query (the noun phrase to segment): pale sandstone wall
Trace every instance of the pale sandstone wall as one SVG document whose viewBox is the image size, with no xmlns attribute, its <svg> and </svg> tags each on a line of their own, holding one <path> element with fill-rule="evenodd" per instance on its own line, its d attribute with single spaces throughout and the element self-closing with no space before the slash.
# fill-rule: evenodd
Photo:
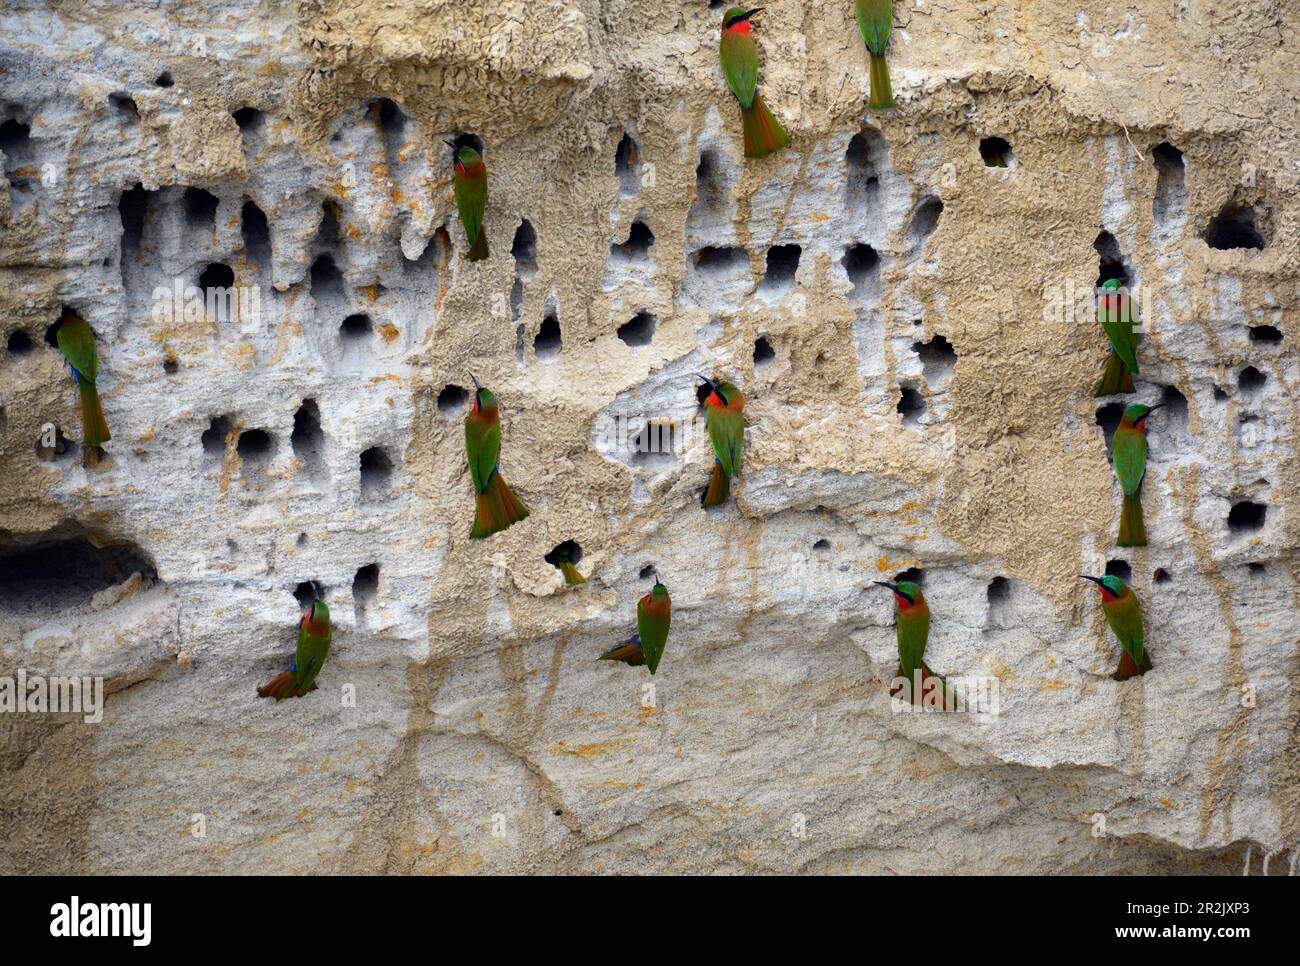
<svg viewBox="0 0 1300 966">
<path fill-rule="evenodd" d="M 1240 872 L 1248 848 L 1283 872 L 1300 844 L 1297 459 L 1297 28 L 1281 2 L 900 2 L 890 55 L 899 109 L 867 117 L 865 59 L 848 4 L 771 0 L 758 28 L 765 98 L 794 135 L 791 149 L 762 162 L 742 162 L 738 114 L 715 61 L 720 4 L 696 0 L 215 3 L 128 12 L 115 2 L 16 3 L 0 14 L 0 100 L 6 185 L 0 193 L 0 543 L 0 669 L 104 674 L 110 692 L 103 724 L 0 714 L 0 866 L 8 871 L 491 871 Z M 1152 420 L 1147 549 L 1113 550 L 1118 500 L 1092 389 L 1106 346 L 1092 319 L 1044 318 L 1051 293 L 1096 282 L 1101 231 L 1151 304 L 1138 399 L 1174 403 Z M 711 460 L 702 437 L 680 455 L 633 456 L 605 434 L 612 416 L 692 419 L 696 371 L 729 374 L 749 396 L 746 470 L 731 506 L 705 515 L 697 503 Z M 1000 719 L 891 714 L 885 688 L 896 664 L 890 596 L 869 584 L 918 566 L 936 619 L 927 656 L 937 671 L 999 678 Z M 473 544 L 459 409 L 437 401 L 472 368 L 503 400 L 505 474 L 534 510 L 525 524 Z M 101 388 L 114 437 L 103 463 L 84 460 L 71 380 L 44 334 L 64 303 L 78 307 L 100 336 Z M 311 699 L 272 705 L 253 693 L 291 654 L 299 583 L 320 584 L 335 615 L 335 650 Z M 1155 672 L 1121 685 L 1109 679 L 1119 652 L 1080 574 L 1111 561 L 1126 562 L 1144 606 Z M 592 661 L 628 630 L 651 563 L 672 589 L 676 616 L 652 711 L 640 707 L 646 671 Z M 193 282 L 213 262 L 260 292 L 263 324 L 153 319 L 154 287 Z M 490 171 L 489 262 L 468 264 L 440 137 L 480 136 Z M 1225 205 L 1252 206 L 1265 248 L 1216 250 L 1204 238 Z M 567 593 L 543 554 L 565 539 L 580 543 L 589 585 Z M 615 332 L 640 312 L 655 317 L 649 344 L 628 346 Z M 1011 143 L 1010 168 L 986 167 L 978 146 L 993 135 Z M 66 453 L 36 452 L 45 423 L 67 431 Z M 304 400 L 315 400 L 320 433 L 293 432 Z M 559 323 L 559 352 L 535 343 L 548 315 Z M 340 323 L 366 313 L 372 331 L 347 339 Z M 1233 505 L 1261 505 L 1245 526 L 1228 526 Z M 1183 152 L 1184 166 L 1154 163 L 1162 142 Z M 60 581 L 41 580 L 40 560 L 74 568 Z M 615 153 L 626 134 L 637 146 L 620 174 Z M 380 469 L 362 474 L 362 453 L 378 446 Z M 267 216 L 263 240 L 245 200 Z"/>
</svg>

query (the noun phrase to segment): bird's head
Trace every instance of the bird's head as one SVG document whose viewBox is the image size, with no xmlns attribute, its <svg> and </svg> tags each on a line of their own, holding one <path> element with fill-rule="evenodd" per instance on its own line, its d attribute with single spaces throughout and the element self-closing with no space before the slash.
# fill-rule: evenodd
<svg viewBox="0 0 1300 966">
<path fill-rule="evenodd" d="M 482 386 L 474 375 L 470 372 L 470 377 L 475 387 L 473 409 L 476 413 L 485 410 L 491 410 L 496 408 L 497 402 L 495 395 L 490 389 Z"/>
<path fill-rule="evenodd" d="M 917 605 L 924 600 L 920 586 L 916 582 L 904 580 L 896 582 L 874 581 L 877 585 L 890 589 L 894 594 L 899 607 L 904 610 Z"/>
<path fill-rule="evenodd" d="M 724 13 L 723 22 L 723 28 L 734 33 L 750 33 L 750 18 L 761 12 L 764 8 L 760 7 L 747 9 L 742 6 L 735 6 L 730 8 Z"/>
<path fill-rule="evenodd" d="M 1126 407 L 1121 418 L 1121 425 L 1145 431 L 1145 422 L 1148 416 L 1157 409 L 1161 408 L 1166 404 L 1158 404 L 1154 406 L 1134 403 Z"/>
<path fill-rule="evenodd" d="M 1116 575 L 1108 574 L 1100 578 L 1093 577 L 1088 575 L 1080 575 L 1081 579 L 1089 580 L 1097 584 L 1104 601 L 1113 601 L 1119 598 L 1125 591 L 1127 587 L 1123 580 Z"/>
<path fill-rule="evenodd" d="M 329 611 L 328 607 L 323 600 L 316 599 L 312 604 L 304 619 L 308 623 L 315 629 L 322 630 L 328 628 L 330 620 Z"/>
</svg>

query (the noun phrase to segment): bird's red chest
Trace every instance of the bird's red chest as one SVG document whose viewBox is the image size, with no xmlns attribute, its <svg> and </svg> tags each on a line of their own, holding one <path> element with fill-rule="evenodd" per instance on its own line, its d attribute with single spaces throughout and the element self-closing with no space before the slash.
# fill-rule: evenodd
<svg viewBox="0 0 1300 966">
<path fill-rule="evenodd" d="M 751 32 L 751 26 L 748 20 L 743 20 L 725 29 L 732 35 L 749 35 Z"/>
</svg>

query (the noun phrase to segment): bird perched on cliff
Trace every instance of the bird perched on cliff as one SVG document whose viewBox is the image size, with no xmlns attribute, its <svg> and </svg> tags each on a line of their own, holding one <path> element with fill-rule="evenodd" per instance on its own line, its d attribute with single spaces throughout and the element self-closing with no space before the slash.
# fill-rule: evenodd
<svg viewBox="0 0 1300 966">
<path fill-rule="evenodd" d="M 869 105 L 871 109 L 880 110 L 894 108 L 892 89 L 885 53 L 892 29 L 893 0 L 855 0 L 857 22 L 860 33 L 869 53 L 869 80 L 870 84 Z"/>
<path fill-rule="evenodd" d="M 309 610 L 300 621 L 295 659 L 290 669 L 258 689 L 258 697 L 274 697 L 277 702 L 287 697 L 301 697 L 318 688 L 315 681 L 330 652 L 332 632 L 328 607 L 322 600 L 315 600 Z"/>
<path fill-rule="evenodd" d="M 1117 545 L 1121 547 L 1146 546 L 1147 541 L 1140 496 L 1140 491 L 1147 465 L 1146 418 L 1163 404 L 1148 407 L 1142 404 L 1130 404 L 1125 409 L 1112 439 L 1112 457 L 1115 474 L 1120 484 L 1123 496 Z"/>
<path fill-rule="evenodd" d="M 710 390 L 705 400 L 706 410 L 706 426 L 715 454 L 715 462 L 710 482 L 702 498 L 702 506 L 706 508 L 722 504 L 728 498 L 730 478 L 738 475 L 742 466 L 744 438 L 744 397 L 736 386 L 729 382 L 716 383 L 707 376 L 698 376 Z"/>
<path fill-rule="evenodd" d="M 647 665 L 651 674 L 655 674 L 666 644 L 671 621 L 671 601 L 666 588 L 656 574 L 656 581 L 651 591 L 640 599 L 637 609 L 637 620 L 638 634 L 631 639 L 611 649 L 600 656 L 599 660 L 621 661 L 631 666 Z"/>
<path fill-rule="evenodd" d="M 931 670 L 923 659 L 931 623 L 931 614 L 921 588 L 916 582 L 904 580 L 896 583 L 877 581 L 872 582 L 893 591 L 897 607 L 897 643 L 899 655 L 899 665 L 891 691 L 891 698 L 900 694 L 909 699 L 912 704 L 933 707 L 941 703 L 945 710 L 956 710 L 956 699 L 942 678 Z M 928 684 L 932 679 L 938 684 Z"/>
<path fill-rule="evenodd" d="M 513 492 L 501 476 L 498 463 L 500 450 L 501 434 L 497 400 L 492 391 L 480 385 L 476 377 L 470 374 L 475 386 L 474 400 L 465 420 L 465 439 L 468 464 L 476 496 L 476 512 L 470 535 L 471 539 L 484 538 L 509 527 L 529 516 L 529 510 Z"/>
<path fill-rule="evenodd" d="M 470 262 L 485 260 L 489 254 L 486 232 L 483 222 L 487 195 L 487 178 L 485 165 L 479 152 L 468 144 L 457 147 L 453 141 L 443 141 L 453 149 L 454 173 L 453 178 L 454 194 L 460 219 L 471 247 L 468 256 Z"/>
<path fill-rule="evenodd" d="M 741 105 L 744 149 L 744 157 L 756 159 L 764 157 L 788 144 L 789 136 L 766 106 L 757 90 L 758 70 L 758 47 L 751 33 L 750 19 L 764 8 L 735 7 L 728 8 L 723 17 L 719 54 L 722 68 L 728 86 Z"/>
<path fill-rule="evenodd" d="M 100 446 L 111 438 L 97 390 L 96 380 L 98 367 L 97 349 L 93 330 L 74 310 L 65 307 L 56 329 L 56 342 L 72 369 L 75 381 L 80 393 L 80 404 L 83 427 L 83 443 L 88 446 Z"/>
<path fill-rule="evenodd" d="M 1097 397 L 1134 392 L 1135 388 L 1132 376 L 1139 371 L 1136 355 L 1138 341 L 1136 330 L 1138 323 L 1135 307 L 1129 294 L 1118 279 L 1111 279 L 1103 283 L 1098 302 L 1098 319 L 1109 339 L 1111 346 L 1102 376 L 1093 394 Z"/>
<path fill-rule="evenodd" d="M 1118 668 L 1113 677 L 1117 680 L 1122 681 L 1134 676 L 1144 674 L 1152 668 L 1150 656 L 1144 645 L 1144 629 L 1140 606 L 1137 597 L 1120 577 L 1113 575 L 1106 575 L 1102 578 L 1080 575 L 1082 579 L 1095 582 L 1098 586 L 1106 621 L 1123 648 Z"/>
</svg>

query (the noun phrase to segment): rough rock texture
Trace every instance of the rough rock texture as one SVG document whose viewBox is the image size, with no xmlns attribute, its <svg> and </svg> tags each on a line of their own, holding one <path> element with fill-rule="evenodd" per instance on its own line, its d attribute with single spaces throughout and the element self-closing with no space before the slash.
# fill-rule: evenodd
<svg viewBox="0 0 1300 966">
<path fill-rule="evenodd" d="M 697 0 L 317 0 L 137 5 L 13 0 L 0 15 L 0 475 L 0 672 L 101 674 L 108 692 L 104 720 L 0 713 L 0 871 L 465 872 L 475 871 L 1178 872 L 1286 871 L 1300 846 L 1300 705 L 1297 400 L 1300 34 L 1281 2 L 923 0 L 898 3 L 891 56 L 898 110 L 867 116 L 865 59 L 848 4 L 770 0 L 758 26 L 764 96 L 794 136 L 791 148 L 763 162 L 742 162 L 738 113 L 715 60 L 721 4 Z M 1114 402 L 1090 395 L 1107 347 L 1086 303 L 1100 268 L 1148 295 L 1137 399 L 1171 403 L 1154 418 L 1145 500 L 1151 547 L 1116 551 L 1118 492 L 1106 459 Z M 892 714 L 886 688 L 895 666 L 892 601 L 869 581 L 920 568 L 935 619 L 927 658 L 939 672 L 998 677 L 1001 716 Z M 534 512 L 508 532 L 474 543 L 460 423 L 471 370 L 503 400 L 503 471 Z M 730 376 L 749 397 L 745 474 L 725 509 L 698 508 L 711 457 L 696 419 L 693 372 Z M 83 450 L 72 382 L 45 334 L 68 304 L 98 333 L 102 394 L 113 437 L 102 455 Z M 333 607 L 335 650 L 310 698 L 273 705 L 253 689 L 285 667 L 311 581 Z M 1120 653 L 1086 584 L 1109 563 L 1142 597 L 1155 671 L 1121 685 L 1110 678 Z M 649 708 L 646 670 L 592 661 L 629 631 L 652 564 L 673 592 L 675 621 Z M 479 137 L 490 172 L 489 262 L 467 263 L 442 138 Z M 259 313 L 160 314 L 163 291 L 230 278 L 258 296 Z M 643 454 L 628 447 L 647 419 L 691 429 L 678 452 Z M 577 540 L 589 584 L 568 591 L 544 554 Z"/>
</svg>

